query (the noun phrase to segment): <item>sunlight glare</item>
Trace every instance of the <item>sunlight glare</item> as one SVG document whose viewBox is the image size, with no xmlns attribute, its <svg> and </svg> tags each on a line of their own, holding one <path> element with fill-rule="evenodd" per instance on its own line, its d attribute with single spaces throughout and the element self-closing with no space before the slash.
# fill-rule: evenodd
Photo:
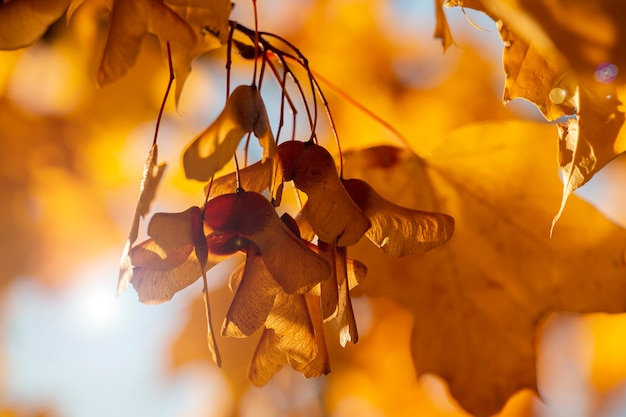
<svg viewBox="0 0 626 417">
<path fill-rule="evenodd" d="M 78 316 L 83 324 L 89 327 L 102 328 L 112 326 L 118 317 L 118 305 L 116 302 L 116 298 L 112 292 L 102 288 L 102 285 L 91 285 L 78 289 L 74 295 L 77 305 L 76 309 Z"/>
</svg>

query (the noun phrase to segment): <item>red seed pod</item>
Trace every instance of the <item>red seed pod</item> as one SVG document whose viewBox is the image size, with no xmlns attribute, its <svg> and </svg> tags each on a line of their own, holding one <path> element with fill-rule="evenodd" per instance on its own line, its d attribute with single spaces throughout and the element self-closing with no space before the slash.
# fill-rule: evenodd
<svg viewBox="0 0 626 417">
<path fill-rule="evenodd" d="M 283 174 L 283 179 L 290 182 L 293 178 L 293 172 L 300 156 L 305 148 L 305 143 L 300 141 L 290 141 L 279 144 L 276 150 L 277 157 L 281 166 Z"/>
<path fill-rule="evenodd" d="M 271 275 L 287 293 L 302 293 L 308 291 L 320 282 L 329 278 L 331 273 L 331 267 L 326 261 L 307 247 L 305 243 L 292 232 L 277 215 L 273 206 L 267 199 L 258 193 L 242 191 L 238 193 L 221 195 L 207 202 L 205 209 L 205 223 L 217 234 L 236 234 L 255 244 L 259 249 L 264 262 Z"/>
<path fill-rule="evenodd" d="M 204 219 L 206 224 L 217 233 L 223 233 L 230 234 L 235 233 L 245 236 L 252 235 L 265 228 L 272 217 L 276 215 L 274 208 L 268 200 L 260 194 L 253 192 L 244 192 L 246 191 L 221 195 L 207 202 L 204 211 Z"/>
<path fill-rule="evenodd" d="M 306 218 L 319 238 L 323 241 L 330 243 L 336 240 L 339 247 L 356 244 L 365 233 L 370 226 L 368 219 L 350 197 L 344 187 L 338 175 L 332 155 L 322 146 L 306 143 L 295 164 L 292 173 L 295 186 L 307 194 L 308 199 L 302 211 L 302 216 Z"/>
</svg>

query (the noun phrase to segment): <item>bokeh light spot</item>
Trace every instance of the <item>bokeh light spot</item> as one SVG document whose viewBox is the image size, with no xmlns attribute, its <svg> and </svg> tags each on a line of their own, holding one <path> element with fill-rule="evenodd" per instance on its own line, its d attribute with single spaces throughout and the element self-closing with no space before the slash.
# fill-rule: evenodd
<svg viewBox="0 0 626 417">
<path fill-rule="evenodd" d="M 614 64 L 608 63 L 603 63 L 596 68 L 595 75 L 595 79 L 599 82 L 607 84 L 613 82 L 616 78 L 619 71 L 618 67 Z"/>
</svg>

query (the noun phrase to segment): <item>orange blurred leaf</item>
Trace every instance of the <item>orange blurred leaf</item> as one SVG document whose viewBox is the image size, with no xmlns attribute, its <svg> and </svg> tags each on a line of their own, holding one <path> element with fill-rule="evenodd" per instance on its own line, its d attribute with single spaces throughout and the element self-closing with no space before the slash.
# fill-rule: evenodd
<svg viewBox="0 0 626 417">
<path fill-rule="evenodd" d="M 149 32 L 155 34 L 164 42 L 170 42 L 190 47 L 196 42 L 196 36 L 189 24 L 170 8 L 159 0 L 114 0 L 107 40 L 98 75 L 98 81 L 101 86 L 109 84 L 124 76 L 135 63 L 143 37 Z"/>
<path fill-rule="evenodd" d="M 0 4 L 0 50 L 11 50 L 25 47 L 37 41 L 45 33 L 49 26 L 62 16 L 70 3 L 70 0 L 14 0 Z"/>
</svg>

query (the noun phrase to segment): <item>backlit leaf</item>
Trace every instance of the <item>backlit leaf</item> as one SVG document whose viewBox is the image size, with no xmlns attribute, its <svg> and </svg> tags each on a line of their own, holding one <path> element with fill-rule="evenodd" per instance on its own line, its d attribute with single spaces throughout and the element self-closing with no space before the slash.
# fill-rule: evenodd
<svg viewBox="0 0 626 417">
<path fill-rule="evenodd" d="M 154 240 L 150 239 L 134 247 L 130 253 L 130 258 L 134 266 L 132 277 L 130 281 L 137 292 L 142 303 L 151 304 L 157 304 L 165 302 L 171 299 L 175 293 L 187 287 L 199 279 L 202 274 L 201 268 L 193 251 L 192 245 L 166 250 L 159 246 Z"/>
<path fill-rule="evenodd" d="M 559 138 L 559 163 L 564 179 L 562 202 L 553 222 L 553 226 L 562 214 L 567 200 L 571 192 L 583 185 L 600 169 L 625 150 L 626 133 L 620 133 L 626 119 L 619 106 L 618 87 L 624 84 L 624 71 L 619 71 L 626 63 L 617 46 L 625 42 L 626 38 L 619 28 L 626 17 L 623 5 L 607 0 L 590 3 L 586 1 L 554 2 L 545 1 L 525 4 L 508 0 L 486 1 L 478 0 L 468 1 L 448 0 L 445 5 L 469 7 L 485 12 L 499 24 L 500 34 L 505 45 L 503 58 L 506 78 L 504 101 L 517 97 L 525 98 L 535 104 L 549 121 L 565 115 L 576 115 L 576 121 L 561 126 Z M 567 7 L 567 15 L 562 13 Z"/>
<path fill-rule="evenodd" d="M 426 160 L 399 149 L 385 147 L 369 149 L 346 156 L 346 174 L 364 179 L 382 192 L 384 197 L 404 206 L 450 213 L 456 221 L 455 235 L 448 243 L 422 256 L 411 256 L 398 259 L 386 257 L 373 245 L 360 244 L 351 254 L 360 259 L 367 259 L 370 278 L 360 285 L 367 294 L 388 296 L 407 308 L 414 315 L 411 348 L 416 373 L 434 372 L 445 379 L 452 394 L 462 407 L 477 416 L 488 416 L 498 412 L 512 395 L 522 388 L 536 389 L 535 328 L 550 311 L 592 312 L 626 312 L 626 266 L 623 261 L 626 232 L 605 219 L 589 205 L 572 196 L 569 209 L 562 217 L 558 234 L 549 238 L 552 207 L 560 200 L 558 179 L 554 176 L 550 145 L 544 138 L 552 126 L 510 122 L 461 128 Z"/>
<path fill-rule="evenodd" d="M 307 377 L 317 376 L 328 373 L 330 369 L 319 308 L 319 304 L 315 304 L 316 296 L 310 303 L 306 295 L 292 295 L 279 291 L 276 297 L 272 310 L 268 316 L 265 329 L 258 344 L 250 365 L 248 376 L 253 385 L 261 386 L 267 383 L 275 373 L 288 363 L 295 369 Z M 315 320 L 317 324 L 313 324 L 310 310 Z"/>
</svg>

